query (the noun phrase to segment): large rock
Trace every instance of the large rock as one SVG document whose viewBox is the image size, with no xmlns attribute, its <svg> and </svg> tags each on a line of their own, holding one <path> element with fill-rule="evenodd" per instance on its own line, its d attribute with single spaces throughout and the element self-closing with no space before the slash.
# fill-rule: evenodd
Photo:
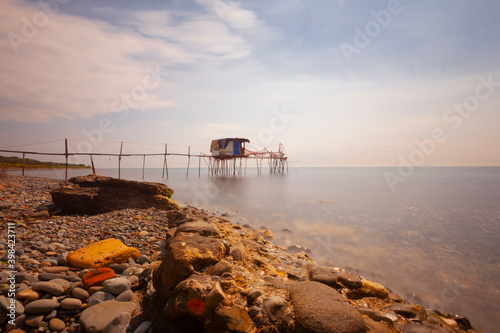
<svg viewBox="0 0 500 333">
<path fill-rule="evenodd" d="M 94 214 L 98 214 L 115 210 L 130 208 L 148 208 L 153 207 L 168 210 L 178 210 L 179 206 L 170 199 L 174 191 L 164 184 L 158 183 L 133 181 L 95 175 L 87 175 L 89 176 L 73 177 L 67 182 L 62 182 L 60 188 L 50 192 L 53 200 L 54 204 L 67 213 Z"/>
<path fill-rule="evenodd" d="M 116 239 L 106 239 L 89 245 L 79 249 L 69 254 L 66 259 L 69 265 L 84 268 L 94 268 L 108 266 L 125 262 L 127 259 L 131 258 L 136 259 L 140 257 L 140 254 L 138 250 L 132 247 L 128 247 L 120 241 Z"/>
<path fill-rule="evenodd" d="M 223 258 L 226 250 L 224 244 L 218 239 L 201 236 L 195 233 L 180 233 L 168 242 L 166 248 L 166 255 L 160 266 L 155 270 L 154 277 L 154 288 L 161 291 L 163 296 L 180 282 L 188 277 L 193 273 L 202 271 L 209 266 L 216 264 L 219 260 Z"/>
<path fill-rule="evenodd" d="M 308 281 L 292 284 L 289 288 L 290 298 L 296 314 L 296 333 L 308 332 L 315 333 L 329 332 L 332 333 L 363 333 L 367 331 L 363 318 L 360 314 L 348 301 L 345 297 L 330 287 L 318 282 Z"/>
</svg>

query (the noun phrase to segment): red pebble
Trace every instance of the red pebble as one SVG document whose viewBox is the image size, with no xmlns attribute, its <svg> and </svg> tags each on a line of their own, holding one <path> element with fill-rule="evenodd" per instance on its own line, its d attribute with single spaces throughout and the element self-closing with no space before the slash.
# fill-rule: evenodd
<svg viewBox="0 0 500 333">
<path fill-rule="evenodd" d="M 82 282 L 86 290 L 93 286 L 101 286 L 104 281 L 112 278 L 116 277 L 116 275 L 112 269 L 107 267 L 100 267 L 102 268 L 92 269 L 83 276 L 82 281 Z"/>
</svg>

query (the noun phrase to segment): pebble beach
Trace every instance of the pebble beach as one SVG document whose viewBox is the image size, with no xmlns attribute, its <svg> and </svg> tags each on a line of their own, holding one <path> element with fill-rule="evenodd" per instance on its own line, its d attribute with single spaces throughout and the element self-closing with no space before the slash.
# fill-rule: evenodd
<svg viewBox="0 0 500 333">
<path fill-rule="evenodd" d="M 406 302 L 388 288 L 337 267 L 322 267 L 305 253 L 288 253 L 286 249 L 272 243 L 272 232 L 247 229 L 213 213 L 187 206 L 174 213 L 156 208 L 140 209 L 125 209 L 94 215 L 63 215 L 53 203 L 50 192 L 60 186 L 60 180 L 35 177 L 5 176 L 0 179 L 0 252 L 2 267 L 0 278 L 0 323 L 3 332 L 133 332 L 137 333 L 197 331 L 220 332 L 373 332 L 434 333 L 475 331 L 467 318 L 453 314 L 446 314 Z M 111 240 L 138 252 L 136 256 L 95 269 L 78 267 L 71 264 L 70 257 L 80 249 Z M 340 318 L 350 325 L 338 326 Z M 325 303 L 325 297 L 331 297 L 332 301 Z M 311 323 L 311 314 L 318 317 Z"/>
</svg>

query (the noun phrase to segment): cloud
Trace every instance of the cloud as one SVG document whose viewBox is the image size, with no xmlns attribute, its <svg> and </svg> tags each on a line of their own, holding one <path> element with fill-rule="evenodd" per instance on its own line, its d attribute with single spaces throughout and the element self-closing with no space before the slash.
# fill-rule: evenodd
<svg viewBox="0 0 500 333">
<path fill-rule="evenodd" d="M 216 17 L 203 13 L 140 11 L 132 14 L 137 19 L 120 25 L 64 13 L 60 10 L 55 16 L 45 11 L 37 4 L 20 1 L 7 0 L 3 4 L 0 16 L 0 31 L 3 36 L 11 36 L 0 41 L 0 71 L 2 75 L 0 86 L 0 120 L 27 122 L 47 122 L 57 118 L 84 118 L 96 115 L 122 111 L 126 106 L 124 100 L 134 92 L 140 92 L 146 79 L 152 87 L 154 82 L 146 78 L 153 70 L 159 78 L 155 89 L 149 89 L 128 105 L 136 110 L 167 108 L 178 105 L 168 73 L 158 73 L 174 69 L 191 68 L 198 65 L 219 65 L 229 60 L 247 58 L 251 53 L 251 46 L 244 38 L 229 30 L 227 26 Z M 34 29 L 32 33 L 26 34 L 31 25 Z M 35 20 L 46 17 L 45 21 Z M 128 11 L 126 17 L 131 17 Z"/>
</svg>

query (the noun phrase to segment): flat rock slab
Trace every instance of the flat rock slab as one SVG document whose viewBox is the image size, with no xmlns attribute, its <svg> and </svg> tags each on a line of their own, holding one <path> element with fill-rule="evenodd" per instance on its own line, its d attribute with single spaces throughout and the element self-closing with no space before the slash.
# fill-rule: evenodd
<svg viewBox="0 0 500 333">
<path fill-rule="evenodd" d="M 308 281 L 293 284 L 289 286 L 290 298 L 296 314 L 296 333 L 311 332 L 321 333 L 325 332 L 334 333 L 364 333 L 368 331 L 362 317 L 356 309 L 349 303 L 345 297 L 330 287 L 318 282 Z"/>
<path fill-rule="evenodd" d="M 136 259 L 140 257 L 140 254 L 138 250 L 132 247 L 128 247 L 120 241 L 116 239 L 107 239 L 89 245 L 79 249 L 69 254 L 66 259 L 69 265 L 84 268 L 94 268 L 108 266 L 118 263 L 122 263 L 126 261 L 130 258 Z"/>
<path fill-rule="evenodd" d="M 137 208 L 155 208 L 169 210 L 176 210 L 180 209 L 178 205 L 169 199 L 174 191 L 164 184 L 158 183 L 133 181 L 95 175 L 90 175 L 70 178 L 68 182 L 62 182 L 60 188 L 50 192 L 55 205 L 65 212 L 69 213 L 86 214 L 98 214 L 120 209 Z"/>
<path fill-rule="evenodd" d="M 111 323 L 122 322 L 120 315 L 124 313 L 132 314 L 136 308 L 136 304 L 132 302 L 119 302 L 113 300 L 100 303 L 86 309 L 82 312 L 79 321 L 83 325 L 87 332 L 103 332 L 106 327 Z"/>
</svg>

